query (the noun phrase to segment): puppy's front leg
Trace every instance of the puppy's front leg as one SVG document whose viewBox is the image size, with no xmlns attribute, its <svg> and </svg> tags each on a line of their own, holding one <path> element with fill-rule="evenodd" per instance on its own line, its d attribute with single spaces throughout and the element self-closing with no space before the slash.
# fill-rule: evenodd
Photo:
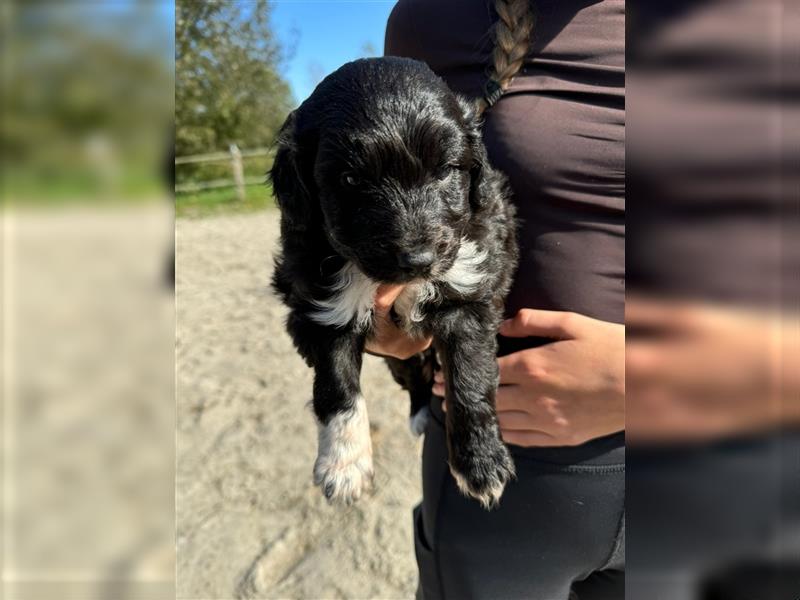
<svg viewBox="0 0 800 600">
<path fill-rule="evenodd" d="M 447 406 L 446 420 L 450 470 L 462 492 L 475 498 L 487 509 L 496 506 L 507 482 L 515 476 L 514 463 L 506 446 L 502 441 L 495 409 L 495 394 L 498 382 L 498 370 L 496 360 L 496 320 L 490 308 L 482 305 L 470 305 L 448 311 L 438 322 L 435 340 L 446 382 Z"/>
<path fill-rule="evenodd" d="M 320 486 L 328 501 L 349 504 L 358 499 L 371 484 L 373 474 L 371 441 L 366 404 L 360 392 L 360 374 L 362 362 L 363 337 L 351 331 L 343 332 L 326 330 L 330 337 L 317 336 L 315 346 L 315 376 L 313 396 L 314 410 L 318 420 L 318 454 L 314 468 L 314 483 Z"/>
</svg>

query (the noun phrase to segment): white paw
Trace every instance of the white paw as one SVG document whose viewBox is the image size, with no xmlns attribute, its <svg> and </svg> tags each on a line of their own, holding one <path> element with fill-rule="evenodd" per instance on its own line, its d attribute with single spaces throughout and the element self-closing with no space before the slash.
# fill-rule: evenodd
<svg viewBox="0 0 800 600">
<path fill-rule="evenodd" d="M 320 426 L 318 455 L 314 468 L 314 483 L 319 486 L 328 500 L 332 503 L 351 504 L 360 498 L 371 486 L 373 474 L 371 441 L 367 414 L 364 400 L 359 397 L 351 411 L 337 415 L 330 420 L 326 426 Z"/>
<path fill-rule="evenodd" d="M 373 471 L 371 455 L 367 454 L 356 459 L 352 462 L 337 461 L 326 456 L 319 456 L 314 466 L 314 483 L 319 486 L 330 503 L 350 505 L 359 499 L 372 486 Z"/>
<path fill-rule="evenodd" d="M 470 485 L 466 478 L 456 471 L 451 466 L 450 470 L 460 491 L 465 495 L 476 499 L 485 509 L 489 510 L 499 505 L 499 501 L 504 491 L 506 483 L 498 478 L 493 480 L 489 485 L 478 489 Z"/>
<path fill-rule="evenodd" d="M 506 485 L 511 480 L 515 478 L 515 466 L 510 453 L 505 445 L 498 439 L 490 439 L 482 441 L 478 438 L 473 438 L 460 447 L 460 452 L 453 453 L 449 462 L 449 467 L 459 489 L 462 493 L 475 499 L 487 510 L 497 507 Z"/>
<path fill-rule="evenodd" d="M 430 417 L 430 407 L 425 406 L 409 418 L 409 426 L 413 435 L 418 436 L 422 435 L 425 431 Z"/>
</svg>

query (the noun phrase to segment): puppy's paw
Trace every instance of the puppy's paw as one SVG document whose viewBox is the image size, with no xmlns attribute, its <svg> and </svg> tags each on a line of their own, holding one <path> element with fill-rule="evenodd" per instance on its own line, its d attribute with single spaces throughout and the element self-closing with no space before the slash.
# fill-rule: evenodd
<svg viewBox="0 0 800 600">
<path fill-rule="evenodd" d="M 425 406 L 409 418 L 409 425 L 411 433 L 416 436 L 420 436 L 425 432 L 430 416 L 430 407 Z"/>
<path fill-rule="evenodd" d="M 491 438 L 492 442 L 472 443 L 465 444 L 456 451 L 449 461 L 450 470 L 461 492 L 478 500 L 485 509 L 489 510 L 497 506 L 508 481 L 515 477 L 515 469 L 513 460 L 506 446 L 498 439 Z"/>
<path fill-rule="evenodd" d="M 332 503 L 349 505 L 356 501 L 371 487 L 373 474 L 372 452 L 368 418 L 363 399 L 359 399 L 351 410 L 336 415 L 324 426 L 320 426 L 318 455 L 314 467 L 314 483 L 321 488 L 328 501 Z"/>
<path fill-rule="evenodd" d="M 339 451 L 337 456 L 318 456 L 314 469 L 314 484 L 319 486 L 328 501 L 332 504 L 338 504 L 351 505 L 372 487 L 373 471 L 371 454 L 362 453 L 355 457 L 342 458 L 346 452 Z"/>
</svg>

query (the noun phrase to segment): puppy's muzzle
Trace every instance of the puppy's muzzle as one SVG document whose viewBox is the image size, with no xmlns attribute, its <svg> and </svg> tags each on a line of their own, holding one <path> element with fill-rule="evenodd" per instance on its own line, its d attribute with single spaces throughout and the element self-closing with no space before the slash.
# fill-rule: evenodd
<svg viewBox="0 0 800 600">
<path fill-rule="evenodd" d="M 398 266 L 402 272 L 408 275 L 418 276 L 427 275 L 430 271 L 435 259 L 435 255 L 432 249 L 419 249 L 407 252 L 400 252 L 397 257 Z"/>
</svg>

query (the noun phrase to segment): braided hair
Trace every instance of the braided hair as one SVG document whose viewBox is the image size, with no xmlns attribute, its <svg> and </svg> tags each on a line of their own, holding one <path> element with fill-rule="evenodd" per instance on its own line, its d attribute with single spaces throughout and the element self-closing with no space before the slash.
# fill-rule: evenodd
<svg viewBox="0 0 800 600">
<path fill-rule="evenodd" d="M 492 55 L 492 63 L 484 89 L 484 96 L 477 101 L 478 113 L 481 114 L 494 105 L 510 86 L 514 78 L 522 67 L 529 48 L 533 23 L 533 17 L 528 0 L 494 0 L 494 6 L 499 18 L 492 31 L 495 43 Z"/>
</svg>

